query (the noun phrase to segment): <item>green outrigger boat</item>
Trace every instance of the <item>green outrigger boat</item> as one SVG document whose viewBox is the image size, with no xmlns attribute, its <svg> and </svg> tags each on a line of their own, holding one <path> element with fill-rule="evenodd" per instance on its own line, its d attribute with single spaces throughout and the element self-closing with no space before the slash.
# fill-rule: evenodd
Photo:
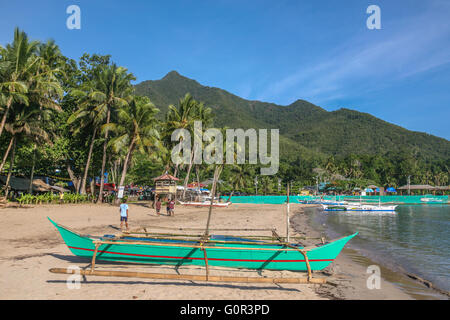
<svg viewBox="0 0 450 320">
<path fill-rule="evenodd" d="M 208 266 L 215 266 L 235 268 L 302 271 L 308 271 L 308 279 L 311 278 L 311 271 L 324 269 L 333 262 L 348 241 L 354 237 L 356 233 L 331 242 L 311 247 L 303 247 L 297 244 L 284 243 L 282 238 L 277 236 L 270 241 L 260 237 L 247 238 L 228 236 L 195 236 L 181 235 L 177 238 L 173 234 L 169 237 L 163 234 L 135 233 L 135 235 L 125 233 L 119 236 L 106 235 L 102 237 L 97 237 L 80 234 L 49 219 L 53 225 L 57 228 L 67 246 L 74 255 L 88 258 L 92 258 L 92 270 L 86 273 L 95 275 L 94 267 L 95 259 L 99 260 L 145 264 L 157 264 L 181 266 L 186 265 L 206 266 L 207 270 L 206 280 L 208 280 Z M 52 269 L 51 272 L 68 273 L 66 269 Z"/>
</svg>

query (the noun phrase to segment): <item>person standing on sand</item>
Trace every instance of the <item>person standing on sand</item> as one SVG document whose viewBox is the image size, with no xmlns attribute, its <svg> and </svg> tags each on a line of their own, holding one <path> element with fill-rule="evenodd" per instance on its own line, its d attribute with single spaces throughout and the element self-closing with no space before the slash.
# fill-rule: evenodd
<svg viewBox="0 0 450 320">
<path fill-rule="evenodd" d="M 156 212 L 157 215 L 160 216 L 161 202 L 160 198 L 158 197 L 155 204 Z"/>
<path fill-rule="evenodd" d="M 125 198 L 122 200 L 122 204 L 120 206 L 120 216 L 121 216 L 120 220 L 121 222 L 120 227 L 122 230 L 123 224 L 123 223 L 125 220 L 125 224 L 128 231 L 128 222 L 127 224 L 128 216 L 128 205 L 126 204 L 127 200 Z"/>
<path fill-rule="evenodd" d="M 168 210 L 169 216 L 174 216 L 174 210 L 175 202 L 172 198 L 168 203 Z"/>
</svg>

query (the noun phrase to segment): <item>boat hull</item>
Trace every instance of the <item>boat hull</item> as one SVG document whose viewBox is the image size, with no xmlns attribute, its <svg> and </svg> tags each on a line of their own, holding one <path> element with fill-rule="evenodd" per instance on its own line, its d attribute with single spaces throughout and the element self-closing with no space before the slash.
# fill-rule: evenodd
<svg viewBox="0 0 450 320">
<path fill-rule="evenodd" d="M 185 202 L 179 201 L 180 204 L 184 206 L 188 206 L 203 207 L 209 207 L 211 206 L 210 202 Z M 212 207 L 227 207 L 232 203 L 230 202 L 222 203 L 216 202 L 218 203 L 213 203 Z"/>
<path fill-rule="evenodd" d="M 387 206 L 362 205 L 349 205 L 333 206 L 321 204 L 324 211 L 351 211 L 372 212 L 395 212 L 397 205 Z"/>
<path fill-rule="evenodd" d="M 279 270 L 306 271 L 307 267 L 304 256 L 298 250 L 279 245 L 216 243 L 205 246 L 209 266 L 215 266 L 237 268 Z M 114 242 L 100 245 L 95 259 L 109 261 L 154 264 L 175 265 L 179 266 L 186 265 L 192 265 L 205 266 L 205 258 L 203 250 L 192 246 L 199 245 L 193 241 L 174 241 L 166 244 L 162 241 L 154 239 L 155 243 L 135 244 L 119 244 Z M 358 233 L 351 235 L 312 249 L 307 252 L 311 270 L 322 270 L 332 263 L 348 241 Z M 48 219 L 55 225 L 69 249 L 76 256 L 92 258 L 95 248 L 94 239 L 87 236 L 82 236 Z"/>
</svg>

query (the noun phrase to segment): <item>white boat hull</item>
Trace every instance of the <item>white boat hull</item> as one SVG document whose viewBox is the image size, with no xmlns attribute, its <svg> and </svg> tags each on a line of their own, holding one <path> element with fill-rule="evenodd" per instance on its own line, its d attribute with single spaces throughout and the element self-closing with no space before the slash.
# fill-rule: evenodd
<svg viewBox="0 0 450 320">
<path fill-rule="evenodd" d="M 207 207 L 211 206 L 211 202 L 210 201 L 200 202 L 185 202 L 179 201 L 180 204 L 186 206 L 192 206 L 203 207 Z M 233 204 L 230 202 L 222 203 L 216 202 L 218 203 L 213 203 L 212 207 L 227 207 L 231 204 Z"/>
<path fill-rule="evenodd" d="M 322 204 L 323 209 L 326 211 L 366 211 L 374 212 L 372 211 L 387 212 L 395 212 L 397 205 L 368 205 L 364 204 L 350 205 L 328 205 Z"/>
</svg>

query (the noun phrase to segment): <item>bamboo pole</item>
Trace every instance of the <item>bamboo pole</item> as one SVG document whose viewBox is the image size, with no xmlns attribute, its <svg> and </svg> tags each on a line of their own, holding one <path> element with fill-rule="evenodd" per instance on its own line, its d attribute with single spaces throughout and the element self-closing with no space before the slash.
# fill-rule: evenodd
<svg viewBox="0 0 450 320">
<path fill-rule="evenodd" d="M 99 244 L 122 245 L 122 244 L 129 245 L 139 245 L 154 246 L 175 247 L 179 247 L 196 248 L 200 249 L 203 247 L 197 244 L 192 245 L 180 244 L 160 243 L 150 242 L 152 243 L 147 242 L 129 241 L 131 242 L 121 241 L 93 241 L 94 244 L 100 243 Z M 218 247 L 214 246 L 207 246 L 203 248 L 220 250 L 224 249 L 237 250 L 245 250 L 266 251 L 298 251 L 298 248 L 292 247 L 294 249 L 282 248 L 262 248 L 240 247 L 230 247 L 222 246 Z"/>
<path fill-rule="evenodd" d="M 209 268 L 207 255 L 206 250 L 204 247 L 201 249 L 204 253 L 205 264 L 206 274 L 206 281 L 210 280 L 209 279 Z"/>
<path fill-rule="evenodd" d="M 91 272 L 94 271 L 95 265 L 95 261 L 98 250 L 98 249 L 100 245 L 99 243 L 96 243 L 95 248 L 92 259 L 91 264 Z"/>
<path fill-rule="evenodd" d="M 286 219 L 286 238 L 288 243 L 289 241 L 289 227 L 290 223 L 289 218 L 289 205 L 290 207 L 289 200 L 289 193 L 290 195 L 289 182 L 287 185 L 287 202 Z"/>
<path fill-rule="evenodd" d="M 273 241 L 275 240 L 285 243 L 285 237 L 269 237 L 255 236 L 249 237 L 251 236 L 245 236 L 250 239 L 247 241 L 244 240 L 240 241 L 216 240 L 208 240 L 207 242 L 212 244 L 216 243 L 221 244 L 221 243 L 226 244 L 255 244 L 254 240 L 261 240 L 256 244 L 261 245 L 274 245 Z M 177 238 L 173 238 L 162 235 L 157 234 L 151 237 L 141 236 L 135 236 L 132 238 L 143 239 L 168 240 L 189 241 L 193 242 L 197 240 L 196 238 L 202 239 L 202 235 L 171 235 L 174 237 L 179 237 Z M 116 237 L 109 240 L 115 240 L 125 242 L 132 242 L 137 240 L 124 239 L 120 237 Z M 304 240 L 309 239 L 316 239 L 320 240 L 324 238 L 296 237 L 291 237 L 291 239 L 300 239 Z M 266 242 L 270 240 L 272 242 Z"/>
<path fill-rule="evenodd" d="M 208 215 L 206 228 L 205 231 L 205 235 L 208 235 L 209 233 L 209 228 L 212 211 L 214 201 L 215 197 L 217 181 L 219 172 L 219 166 L 216 166 L 215 169 L 213 179 L 213 184 L 211 192 L 211 197 Z"/>
<path fill-rule="evenodd" d="M 213 282 L 230 282 L 253 283 L 281 283 L 304 284 L 324 284 L 328 281 L 323 278 L 313 278 L 309 279 L 305 278 L 278 278 L 266 277 L 268 278 L 256 277 L 214 276 L 196 275 L 187 275 L 171 274 L 157 273 L 135 272 L 104 270 L 96 270 L 92 271 L 86 270 L 75 270 L 63 268 L 53 268 L 48 270 L 53 273 L 64 274 L 75 274 L 97 276 L 122 277 L 133 278 L 161 279 L 172 280 L 204 281 Z"/>
<path fill-rule="evenodd" d="M 239 228 L 241 229 L 235 228 L 211 228 L 208 230 L 213 231 L 271 231 L 275 229 L 273 228 Z M 149 227 L 145 227 L 148 229 L 161 229 L 172 230 L 176 230 L 183 231 L 181 230 L 192 231 L 203 231 L 206 229 L 204 228 L 191 228 L 175 227 L 153 226 Z M 134 230 L 126 231 L 122 232 L 126 234 L 142 233 L 146 233 L 148 232 L 143 232 L 137 231 L 144 228 L 142 226 L 141 228 Z"/>
<path fill-rule="evenodd" d="M 295 247 L 296 246 L 293 246 L 288 243 L 285 243 L 283 244 L 290 248 L 295 249 L 301 253 L 304 256 L 307 269 L 308 276 L 308 280 L 311 280 L 312 278 L 312 273 L 308 257 L 307 256 L 307 250 L 303 250 Z"/>
</svg>

